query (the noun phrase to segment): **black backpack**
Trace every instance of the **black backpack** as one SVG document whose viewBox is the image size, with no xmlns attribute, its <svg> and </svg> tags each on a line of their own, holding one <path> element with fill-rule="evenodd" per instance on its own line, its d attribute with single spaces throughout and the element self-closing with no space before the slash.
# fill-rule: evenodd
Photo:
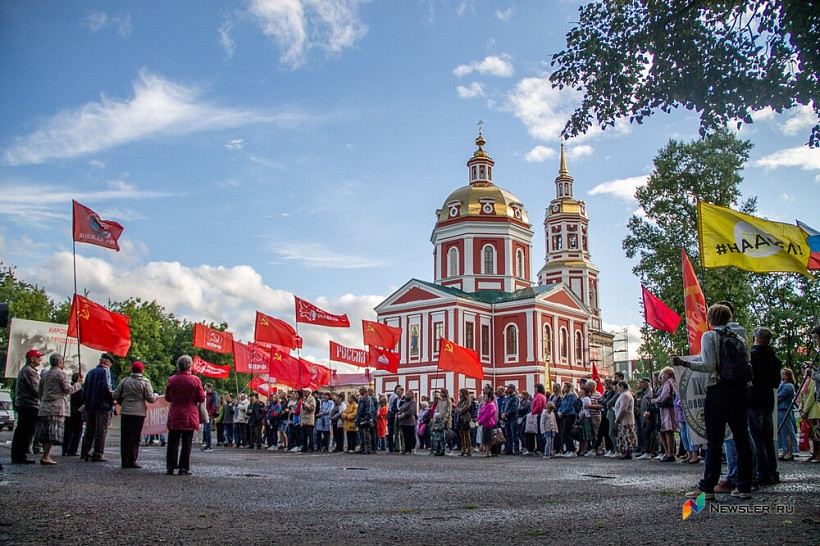
<svg viewBox="0 0 820 546">
<path fill-rule="evenodd" d="M 719 359 L 718 371 L 721 381 L 735 383 L 747 383 L 752 380 L 752 371 L 745 343 L 737 334 L 727 327 L 714 330 L 718 333 Z"/>
</svg>

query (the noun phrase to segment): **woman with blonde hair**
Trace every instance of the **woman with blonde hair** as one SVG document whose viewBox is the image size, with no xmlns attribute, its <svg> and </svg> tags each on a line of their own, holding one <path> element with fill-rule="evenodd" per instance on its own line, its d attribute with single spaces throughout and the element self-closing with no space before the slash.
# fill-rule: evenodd
<svg viewBox="0 0 820 546">
<path fill-rule="evenodd" d="M 790 410 L 796 393 L 795 388 L 795 377 L 793 371 L 788 368 L 781 369 L 781 383 L 777 390 L 777 406 L 778 426 L 780 427 L 778 431 L 778 445 L 781 453 L 777 460 L 784 461 L 794 461 L 794 456 L 793 451 L 798 445 L 796 434 L 796 425 L 794 415 Z"/>
<path fill-rule="evenodd" d="M 358 428 L 355 423 L 356 416 L 358 412 L 358 404 L 354 394 L 350 394 L 348 398 L 348 402 L 346 407 L 342 413 L 343 429 L 346 435 L 347 441 L 347 452 L 352 453 L 355 451 Z"/>
<path fill-rule="evenodd" d="M 659 378 L 662 382 L 660 394 L 651 400 L 660 410 L 660 442 L 664 449 L 664 456 L 659 460 L 662 462 L 675 462 L 675 445 L 674 432 L 679 431 L 679 426 L 674 401 L 678 394 L 674 371 L 673 367 L 667 366 L 661 370 Z"/>
<path fill-rule="evenodd" d="M 473 399 L 468 389 L 463 388 L 459 390 L 459 399 L 454 411 L 454 423 L 459 432 L 461 448 L 461 456 L 471 456 L 472 451 L 471 432 L 472 417 L 471 412 L 471 407 Z"/>
<path fill-rule="evenodd" d="M 576 457 L 576 447 L 573 439 L 571 435 L 577 416 L 576 403 L 577 397 L 574 386 L 571 382 L 564 382 L 562 390 L 562 402 L 558 412 L 558 417 L 560 418 L 559 429 L 564 445 L 564 457 Z"/>
</svg>

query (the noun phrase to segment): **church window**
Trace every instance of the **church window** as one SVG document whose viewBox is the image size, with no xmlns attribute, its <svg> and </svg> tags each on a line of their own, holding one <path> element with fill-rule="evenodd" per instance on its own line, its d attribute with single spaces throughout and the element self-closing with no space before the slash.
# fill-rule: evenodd
<svg viewBox="0 0 820 546">
<path fill-rule="evenodd" d="M 474 349 L 474 323 L 468 320 L 465 324 L 465 337 L 464 335 L 465 343 L 465 347 L 470 349 Z"/>
<path fill-rule="evenodd" d="M 506 346 L 506 354 L 508 357 L 513 356 L 517 356 L 518 350 L 517 327 L 513 324 L 509 324 L 505 330 Z"/>
<path fill-rule="evenodd" d="M 552 239 L 552 243 L 553 249 L 557 251 L 562 249 L 563 247 L 562 241 L 562 237 L 559 233 L 559 235 L 553 235 Z"/>
<path fill-rule="evenodd" d="M 495 253 L 494 248 L 490 245 L 486 245 L 483 250 L 483 274 L 495 274 Z"/>
<path fill-rule="evenodd" d="M 490 330 L 489 325 L 481 325 L 481 353 L 482 357 L 490 357 Z"/>
<path fill-rule="evenodd" d="M 475 180 L 477 179 L 477 169 L 474 165 L 472 168 L 472 179 Z"/>
<path fill-rule="evenodd" d="M 544 354 L 544 358 L 546 362 L 550 362 L 552 357 L 553 348 L 552 330 L 550 324 L 544 324 L 543 340 Z"/>
<path fill-rule="evenodd" d="M 577 235 L 575 234 L 570 234 L 568 237 L 568 248 L 571 249 L 576 249 L 578 248 L 577 239 Z"/>
<path fill-rule="evenodd" d="M 560 330 L 560 341 L 559 339 L 560 347 L 560 356 L 562 360 L 566 360 L 568 357 L 568 332 L 563 326 Z"/>
<path fill-rule="evenodd" d="M 583 342 L 582 335 L 580 331 L 576 331 L 575 338 L 575 357 L 576 365 L 583 365 Z"/>
<path fill-rule="evenodd" d="M 458 248 L 452 246 L 448 252 L 448 277 L 457 276 L 459 273 L 459 253 Z"/>
<path fill-rule="evenodd" d="M 491 182 L 492 178 L 492 167 L 488 167 L 488 178 Z"/>
<path fill-rule="evenodd" d="M 434 325 L 434 338 L 433 353 L 438 355 L 440 345 L 440 341 L 443 336 L 443 322 L 435 322 Z"/>
<path fill-rule="evenodd" d="M 485 167 L 486 166 L 482 165 L 479 167 L 480 177 L 481 179 L 485 179 Z"/>
<path fill-rule="evenodd" d="M 518 249 L 516 254 L 517 256 L 517 276 L 520 278 L 525 278 L 525 271 L 524 273 L 525 264 L 524 253 L 522 249 Z"/>
</svg>

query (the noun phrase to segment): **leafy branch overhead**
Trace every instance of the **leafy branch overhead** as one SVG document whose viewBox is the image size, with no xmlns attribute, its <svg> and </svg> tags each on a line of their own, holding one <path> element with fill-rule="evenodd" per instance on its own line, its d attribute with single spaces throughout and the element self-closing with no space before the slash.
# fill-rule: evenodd
<svg viewBox="0 0 820 546">
<path fill-rule="evenodd" d="M 583 93 L 582 103 L 565 126 L 563 136 L 570 137 L 585 133 L 594 123 L 605 128 L 624 118 L 640 123 L 659 109 L 666 113 L 679 106 L 699 112 L 701 137 L 735 121 L 739 125 L 753 123 L 753 112 L 767 108 L 779 112 L 798 105 L 810 105 L 820 121 L 820 47 L 820 8 L 815 0 L 754 0 L 740 1 L 718 0 L 605 0 L 580 7 L 580 21 L 567 35 L 567 48 L 553 56 L 552 63 L 557 69 L 551 76 L 552 83 L 560 88 L 569 87 Z M 811 147 L 820 146 L 820 122 L 811 129 L 808 142 Z"/>
</svg>

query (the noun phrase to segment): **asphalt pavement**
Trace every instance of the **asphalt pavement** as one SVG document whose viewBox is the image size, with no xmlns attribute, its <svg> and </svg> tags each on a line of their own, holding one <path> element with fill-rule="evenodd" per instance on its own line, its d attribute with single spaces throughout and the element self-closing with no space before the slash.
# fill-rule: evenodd
<svg viewBox="0 0 820 546">
<path fill-rule="evenodd" d="M 216 447 L 210 453 L 193 448 L 191 476 L 165 475 L 165 447 L 141 447 L 139 460 L 143 470 L 120 469 L 118 432 L 110 431 L 105 463 L 94 463 L 56 456 L 58 466 L 9 465 L 9 432 L 0 432 L 0 544 L 329 544 L 529 544 L 533 543 L 722 544 L 817 544 L 820 533 L 820 464 L 780 463 L 782 483 L 755 491 L 750 502 L 723 495 L 683 521 L 684 492 L 695 486 L 704 466 L 592 457 L 547 460 L 529 456 L 504 456 L 493 458 L 387 454 L 302 454 Z"/>
</svg>

